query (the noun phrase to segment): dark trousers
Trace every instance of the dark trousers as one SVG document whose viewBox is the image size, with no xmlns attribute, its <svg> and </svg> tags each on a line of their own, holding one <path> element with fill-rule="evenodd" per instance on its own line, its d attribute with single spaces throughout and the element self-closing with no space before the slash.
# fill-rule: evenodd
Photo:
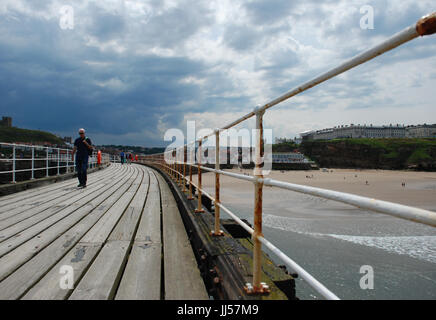
<svg viewBox="0 0 436 320">
<path fill-rule="evenodd" d="M 87 179 L 87 173 L 88 161 L 88 157 L 76 157 L 76 167 L 78 178 L 80 184 L 86 185 Z"/>
</svg>

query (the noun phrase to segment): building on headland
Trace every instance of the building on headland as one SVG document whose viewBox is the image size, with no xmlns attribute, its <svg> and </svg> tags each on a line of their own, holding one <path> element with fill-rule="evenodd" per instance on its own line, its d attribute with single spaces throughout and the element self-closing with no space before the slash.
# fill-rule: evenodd
<svg viewBox="0 0 436 320">
<path fill-rule="evenodd" d="M 436 124 L 431 125 L 423 124 L 424 125 L 410 126 L 406 127 L 406 137 L 409 138 L 436 138 Z"/>
<path fill-rule="evenodd" d="M 0 127 L 12 127 L 12 117 L 7 117 L 3 116 L 1 121 L 0 122 Z"/>
<path fill-rule="evenodd" d="M 281 144 L 294 142 L 294 140 L 290 138 L 289 139 L 287 138 L 275 138 L 275 144 Z"/>
<path fill-rule="evenodd" d="M 393 125 L 378 126 L 368 125 L 356 125 L 352 124 L 350 125 L 344 125 L 332 128 L 324 129 L 320 130 L 303 132 L 300 135 L 303 140 L 325 140 L 340 139 L 353 138 L 355 139 L 362 138 L 436 138 L 436 124 L 430 125 L 419 125 L 415 126 Z"/>
</svg>

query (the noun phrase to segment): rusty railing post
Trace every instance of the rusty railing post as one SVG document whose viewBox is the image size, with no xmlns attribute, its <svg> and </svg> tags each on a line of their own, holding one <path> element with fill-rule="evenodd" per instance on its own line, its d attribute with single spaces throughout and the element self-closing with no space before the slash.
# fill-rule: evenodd
<svg viewBox="0 0 436 320">
<path fill-rule="evenodd" d="M 177 177 L 176 172 L 176 154 L 174 149 L 172 152 L 173 158 L 172 156 L 173 161 L 172 168 L 172 173 L 173 181 L 175 181 Z"/>
<path fill-rule="evenodd" d="M 187 152 L 187 147 L 184 146 L 183 149 L 183 180 L 182 178 L 183 184 L 183 188 L 182 192 L 185 193 L 186 191 L 186 162 L 187 154 L 186 155 L 185 151 Z"/>
<path fill-rule="evenodd" d="M 217 172 L 215 172 L 215 204 L 214 202 L 215 211 L 214 215 L 215 219 L 215 224 L 214 229 L 211 233 L 212 236 L 223 236 L 224 232 L 220 229 L 220 205 L 219 207 L 220 199 L 220 174 Z M 216 143 L 215 150 L 215 170 L 220 170 L 220 147 L 219 136 L 220 132 L 218 128 L 215 131 L 215 139 Z"/>
<path fill-rule="evenodd" d="M 192 187 L 192 171 L 193 159 L 192 154 L 191 152 L 192 148 L 189 148 L 190 155 L 189 160 L 190 158 L 189 167 L 189 191 L 188 200 L 193 200 Z M 195 151 L 195 148 L 194 149 Z"/>
<path fill-rule="evenodd" d="M 254 244 L 253 255 L 253 283 L 251 287 L 250 283 L 246 285 L 245 289 L 248 294 L 265 294 L 269 292 L 269 288 L 265 283 L 261 282 L 261 261 L 262 253 L 261 249 L 262 245 L 258 237 L 263 236 L 262 229 L 262 214 L 263 192 L 263 182 L 258 180 L 263 179 L 263 162 L 262 158 L 264 153 L 263 136 L 263 116 L 265 111 L 259 108 L 255 108 L 256 120 L 256 138 L 255 161 L 254 175 L 256 179 L 254 183 L 255 190 L 254 201 L 254 232 L 252 235 L 252 239 Z"/>
<path fill-rule="evenodd" d="M 182 169 L 183 169 L 183 165 L 182 161 L 179 161 L 182 159 L 179 159 L 178 164 L 179 164 L 178 167 L 178 171 L 179 175 L 178 184 L 180 188 L 182 185 L 183 180 Z M 179 149 L 180 151 L 180 148 Z"/>
<path fill-rule="evenodd" d="M 178 183 L 178 172 L 177 155 L 177 149 L 175 149 L 174 167 L 174 179 L 175 183 Z"/>
<path fill-rule="evenodd" d="M 199 145 L 197 154 L 198 156 L 197 163 L 197 167 L 198 173 L 197 171 L 198 179 L 197 191 L 198 195 L 198 206 L 196 210 L 195 209 L 195 213 L 203 213 L 204 211 L 202 208 L 202 190 L 201 192 L 202 184 L 201 166 L 202 162 L 202 139 L 199 140 Z"/>
<path fill-rule="evenodd" d="M 180 169 L 179 156 L 179 152 L 177 148 L 176 151 L 176 181 L 177 185 L 181 186 L 180 185 Z"/>
<path fill-rule="evenodd" d="M 167 166 L 168 174 L 170 177 L 171 179 L 173 176 L 173 171 L 171 169 L 173 165 L 171 158 L 169 156 L 169 155 L 167 156 L 168 158 Z"/>
</svg>

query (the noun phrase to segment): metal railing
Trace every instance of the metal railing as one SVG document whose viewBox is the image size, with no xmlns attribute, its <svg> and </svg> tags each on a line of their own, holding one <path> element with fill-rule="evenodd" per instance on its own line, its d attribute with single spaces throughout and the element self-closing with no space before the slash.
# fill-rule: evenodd
<svg viewBox="0 0 436 320">
<path fill-rule="evenodd" d="M 110 162 L 113 163 L 121 163 L 121 157 L 117 155 L 110 155 Z"/>
<path fill-rule="evenodd" d="M 436 12 L 420 19 L 417 23 L 398 33 L 382 43 L 360 54 L 340 65 L 299 86 L 279 97 L 262 106 L 257 107 L 251 112 L 214 132 L 175 150 L 171 150 L 164 153 L 143 157 L 143 162 L 160 166 L 164 171 L 182 187 L 182 192 L 188 192 L 188 199 L 193 199 L 192 185 L 196 188 L 198 193 L 198 203 L 196 213 L 204 212 L 202 205 L 202 193 L 214 202 L 215 210 L 215 224 L 211 234 L 215 237 L 223 234 L 220 228 L 220 209 L 226 212 L 241 226 L 251 234 L 254 243 L 253 258 L 253 284 L 246 284 L 245 290 L 252 294 L 268 292 L 268 288 L 261 280 L 261 244 L 265 245 L 269 249 L 313 288 L 325 298 L 335 300 L 339 298 L 333 293 L 263 236 L 262 229 L 262 206 L 263 186 L 270 186 L 341 202 L 364 209 L 405 219 L 436 227 L 436 213 L 434 212 L 402 205 L 324 189 L 305 186 L 264 178 L 262 170 L 262 157 L 264 153 L 263 138 L 263 114 L 270 108 L 290 98 L 393 49 L 420 36 L 430 35 L 436 33 Z M 235 126 L 252 117 L 256 117 L 256 127 L 257 131 L 256 140 L 254 176 L 249 176 L 220 170 L 220 146 L 219 139 L 220 133 Z M 234 178 L 252 182 L 255 188 L 254 199 L 254 228 L 246 224 L 235 214 L 220 202 L 220 175 L 224 175 Z M 215 170 L 201 165 L 202 149 L 202 143 L 215 135 Z M 207 193 L 202 187 L 202 170 L 215 173 L 215 197 Z M 197 152 L 200 156 L 195 163 L 187 161 L 188 147 L 191 153 L 192 145 L 195 150 L 198 141 Z M 192 174 L 193 165 L 197 167 L 197 184 L 193 183 Z M 181 158 L 168 161 L 175 154 L 184 153 Z M 186 181 L 190 187 L 186 191 Z M 189 177 L 186 171 L 189 166 Z"/>
<path fill-rule="evenodd" d="M 7 143 L 0 143 L 0 179 L 4 182 L 17 183 L 17 173 L 30 173 L 29 178 L 31 180 L 35 179 L 35 173 L 41 172 L 38 177 L 49 177 L 50 173 L 57 175 L 76 171 L 75 162 L 72 158 L 72 149 L 50 147 L 34 145 Z M 93 151 L 93 153 L 89 158 L 88 167 L 92 168 L 96 167 L 98 163 L 97 156 L 97 151 Z M 104 164 L 109 162 L 113 162 L 113 156 L 105 153 L 101 153 L 101 163 Z M 10 174 L 10 179 L 4 177 Z M 24 181 L 29 179 L 20 179 Z"/>
</svg>

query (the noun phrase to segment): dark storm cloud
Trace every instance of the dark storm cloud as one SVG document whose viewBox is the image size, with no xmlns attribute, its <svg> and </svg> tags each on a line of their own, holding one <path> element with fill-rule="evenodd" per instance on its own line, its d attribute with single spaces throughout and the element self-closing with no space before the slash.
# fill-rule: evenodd
<svg viewBox="0 0 436 320">
<path fill-rule="evenodd" d="M 4 20 L 0 23 L 0 29 L 4 36 L 0 42 L 0 76 L 1 112 L 13 116 L 15 125 L 36 129 L 40 128 L 57 132 L 74 132 L 79 127 L 87 127 L 92 132 L 112 134 L 121 134 L 140 132 L 147 128 L 155 129 L 159 117 L 166 112 L 170 112 L 184 101 L 194 99 L 199 96 L 198 88 L 192 84 L 180 83 L 181 79 L 191 75 L 200 76 L 205 66 L 186 57 L 162 57 L 150 54 L 139 56 L 132 55 L 128 52 L 120 53 L 99 50 L 98 48 L 86 45 L 83 39 L 75 38 L 74 33 L 60 29 L 56 20 L 44 20 L 15 12 L 16 19 Z M 123 39 L 122 34 L 127 28 L 123 17 L 109 12 L 92 4 L 88 9 L 92 19 L 84 26 L 78 25 L 77 29 L 85 28 L 88 34 L 103 42 L 112 40 Z M 149 39 L 157 39 L 168 46 L 175 41 L 182 41 L 194 33 L 201 24 L 194 18 L 189 26 L 176 30 L 176 23 L 185 17 L 187 11 L 174 9 L 164 15 L 159 15 L 161 24 L 152 31 L 149 27 L 147 32 L 154 34 Z M 176 126 L 180 120 L 180 111 L 172 116 L 168 125 Z M 174 34 L 157 33 L 160 28 L 161 31 L 174 29 Z M 72 51 L 69 42 L 79 43 Z M 154 141 L 156 145 L 163 141 Z"/>
<path fill-rule="evenodd" d="M 121 134 L 141 131 L 144 126 L 155 126 L 157 113 L 168 111 L 175 106 L 198 95 L 197 89 L 193 85 L 177 83 L 181 78 L 201 72 L 202 66 L 184 58 L 168 58 L 149 56 L 124 62 L 115 61 L 106 68 L 93 68 L 86 64 L 68 63 L 68 59 L 55 65 L 50 58 L 46 58 L 34 48 L 34 60 L 2 64 L 0 77 L 1 81 L 0 89 L 3 97 L 2 106 L 9 110 L 23 125 L 33 127 L 45 127 L 57 131 L 73 130 L 83 122 L 83 126 L 92 127 L 94 131 L 105 133 L 117 132 Z M 123 86 L 119 89 L 110 85 L 113 78 Z M 10 51 L 8 47 L 2 46 L 2 51 Z"/>
<path fill-rule="evenodd" d="M 409 25 L 427 12 L 412 3 L 394 17 L 390 12 L 393 3 L 386 0 L 367 2 L 375 8 L 375 30 L 360 30 L 360 1 L 350 1 L 340 19 L 334 19 L 338 1 L 321 1 L 257 0 L 244 2 L 235 14 L 238 18 L 220 25 L 208 2 L 189 0 L 178 1 L 170 4 L 155 0 L 147 2 L 146 12 L 132 16 L 128 14 L 127 2 L 118 1 L 116 6 L 97 1 L 71 3 L 75 10 L 75 30 L 62 30 L 59 25 L 58 7 L 66 4 L 61 1 L 7 1 L 21 5 L 9 5 L 7 13 L 3 14 L 0 8 L 0 115 L 11 115 L 17 126 L 48 130 L 65 134 L 75 134 L 78 127 L 84 127 L 101 138 L 100 143 L 110 143 L 115 134 L 119 143 L 126 137 L 125 144 L 163 145 L 163 137 L 140 135 L 144 132 L 159 132 L 166 128 L 180 127 L 185 113 L 220 112 L 239 112 L 253 108 L 253 96 L 244 91 L 242 82 L 251 77 L 261 77 L 269 87 L 254 89 L 270 92 L 273 98 L 312 78 L 331 67 L 338 62 L 320 59 L 324 63 L 313 65 L 309 63 L 303 49 L 290 36 L 295 29 L 317 31 L 322 37 L 299 39 L 312 50 L 334 50 L 334 60 L 350 58 L 376 37 L 387 37 Z M 383 66 L 403 61 L 412 61 L 432 57 L 436 45 L 427 39 L 419 39 L 368 64 L 305 93 L 306 106 L 315 110 L 326 108 L 336 100 L 350 100 L 348 108 L 370 108 L 384 104 L 399 104 L 394 101 L 377 97 L 378 87 L 371 77 Z M 209 60 L 200 54 L 196 55 L 195 48 L 208 45 L 194 37 L 205 30 L 211 40 L 219 42 L 221 52 Z M 241 66 L 239 59 L 244 60 L 243 78 L 238 79 Z M 337 48 L 332 49 L 329 43 L 337 43 Z M 284 103 L 296 109 L 296 104 Z M 356 47 L 354 38 L 361 40 Z"/>
<path fill-rule="evenodd" d="M 201 27 L 212 24 L 214 21 L 209 11 L 204 6 L 204 4 L 193 1 L 183 1 L 180 6 L 168 10 L 161 14 L 153 16 L 143 28 L 143 39 L 151 44 L 158 45 L 164 48 L 171 48 L 187 40 L 191 36 L 195 34 Z"/>
<path fill-rule="evenodd" d="M 88 32 L 92 35 L 103 41 L 109 40 L 119 36 L 126 32 L 126 27 L 125 18 L 121 12 L 116 12 L 112 13 L 108 12 L 103 8 L 94 4 L 90 4 L 88 11 L 92 18 L 88 27 L 87 28 Z"/>
</svg>

